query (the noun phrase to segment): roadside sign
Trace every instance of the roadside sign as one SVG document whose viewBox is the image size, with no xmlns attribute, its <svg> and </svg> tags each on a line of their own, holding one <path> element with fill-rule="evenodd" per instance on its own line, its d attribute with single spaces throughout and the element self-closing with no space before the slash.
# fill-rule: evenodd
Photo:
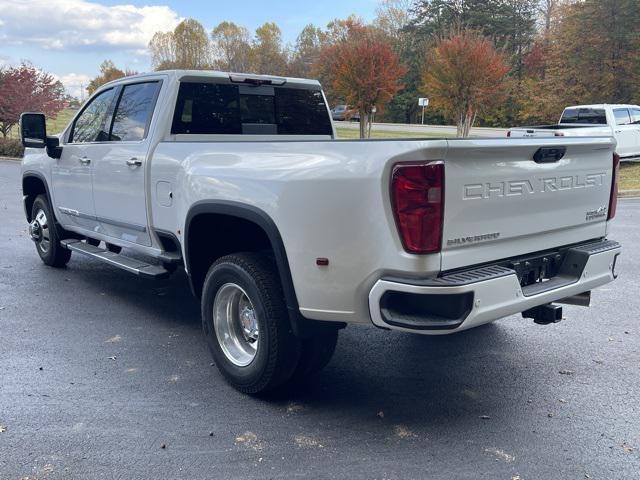
<svg viewBox="0 0 640 480">
<path fill-rule="evenodd" d="M 429 104 L 429 99 L 427 98 L 419 98 L 418 101 L 418 105 L 422 108 L 421 123 L 424 124 L 424 115 L 425 109 Z"/>
</svg>

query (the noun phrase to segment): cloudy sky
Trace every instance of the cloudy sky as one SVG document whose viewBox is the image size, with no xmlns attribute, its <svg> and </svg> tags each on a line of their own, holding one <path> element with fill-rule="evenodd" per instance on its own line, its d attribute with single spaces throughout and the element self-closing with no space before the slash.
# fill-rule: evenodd
<svg viewBox="0 0 640 480">
<path fill-rule="evenodd" d="M 60 78 L 71 93 L 79 97 L 81 88 L 97 73 L 103 59 L 112 59 L 118 67 L 141 71 L 149 70 L 150 64 L 146 47 L 152 35 L 157 31 L 171 30 L 182 18 L 196 18 L 209 30 L 221 21 L 228 20 L 241 24 L 252 30 L 266 21 L 275 21 L 283 31 L 284 41 L 292 43 L 303 26 L 310 22 L 322 26 L 334 18 L 342 18 L 354 13 L 368 21 L 373 18 L 378 0 L 165 0 L 0 0 L 0 65 L 14 64 L 27 60 Z"/>
</svg>

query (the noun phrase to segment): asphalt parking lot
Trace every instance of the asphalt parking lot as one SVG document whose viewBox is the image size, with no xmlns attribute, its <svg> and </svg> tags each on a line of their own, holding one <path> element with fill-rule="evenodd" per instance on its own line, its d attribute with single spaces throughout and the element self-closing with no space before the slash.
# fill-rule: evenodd
<svg viewBox="0 0 640 480">
<path fill-rule="evenodd" d="M 622 200 L 610 237 L 624 244 L 619 281 L 594 292 L 593 308 L 565 307 L 566 322 L 544 327 L 516 316 L 455 336 L 434 338 L 352 327 L 342 332 L 334 360 L 310 384 L 286 397 L 263 400 L 241 395 L 226 385 L 212 363 L 201 333 L 198 302 L 192 297 L 183 272 L 163 281 L 149 281 L 75 255 L 64 271 L 43 266 L 27 236 L 21 204 L 18 162 L 0 161 L 0 479 L 201 479 L 210 478 L 419 479 L 631 479 L 640 478 L 640 200 Z"/>
</svg>

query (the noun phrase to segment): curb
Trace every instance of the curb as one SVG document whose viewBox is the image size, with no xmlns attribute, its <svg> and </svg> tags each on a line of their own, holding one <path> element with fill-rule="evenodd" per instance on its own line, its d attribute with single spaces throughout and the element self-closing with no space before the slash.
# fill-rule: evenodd
<svg viewBox="0 0 640 480">
<path fill-rule="evenodd" d="M 640 189 L 637 189 L 633 190 L 623 190 L 618 192 L 618 197 L 621 198 L 627 198 L 640 197 Z"/>
<path fill-rule="evenodd" d="M 13 157 L 8 157 L 0 156 L 0 160 L 12 161 L 16 161 L 20 162 L 22 160 L 21 158 Z"/>
</svg>

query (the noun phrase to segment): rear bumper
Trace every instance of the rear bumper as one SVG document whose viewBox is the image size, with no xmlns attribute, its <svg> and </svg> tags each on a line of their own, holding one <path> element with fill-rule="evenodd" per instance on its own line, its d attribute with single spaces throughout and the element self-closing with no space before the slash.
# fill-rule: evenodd
<svg viewBox="0 0 640 480">
<path fill-rule="evenodd" d="M 596 288 L 614 280 L 616 263 L 622 247 L 617 242 L 604 240 L 574 247 L 567 251 L 559 274 L 546 282 L 521 287 L 516 271 L 501 265 L 491 265 L 423 281 L 391 278 L 384 278 L 376 282 L 369 294 L 369 307 L 372 321 L 377 327 L 424 334 L 448 334 L 482 325 L 506 316 L 522 312 L 537 306 L 561 300 Z"/>
</svg>

